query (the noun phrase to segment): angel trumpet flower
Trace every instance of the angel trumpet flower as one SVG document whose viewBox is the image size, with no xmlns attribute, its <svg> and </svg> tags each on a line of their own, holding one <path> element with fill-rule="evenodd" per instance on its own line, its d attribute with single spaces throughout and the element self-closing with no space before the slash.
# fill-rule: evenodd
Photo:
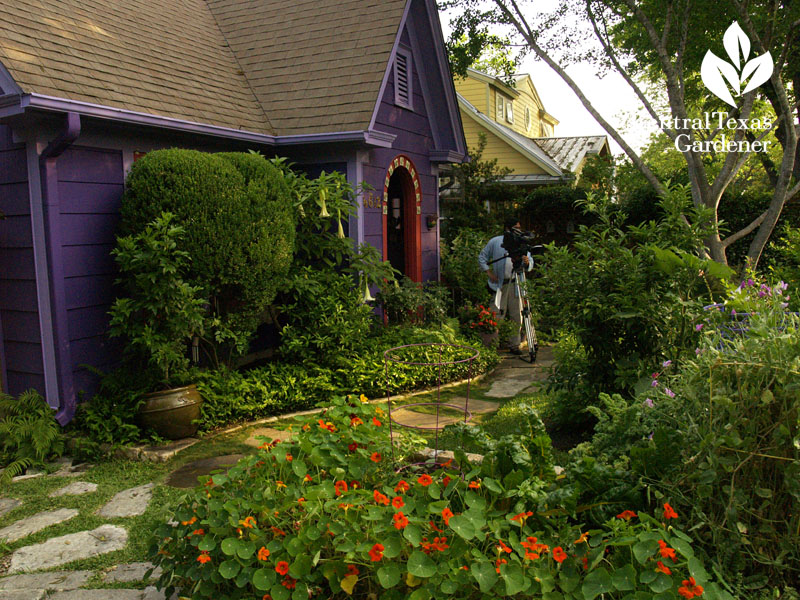
<svg viewBox="0 0 800 600">
<path fill-rule="evenodd" d="M 320 212 L 319 217 L 331 217 L 327 210 L 326 202 L 328 195 L 327 187 L 322 186 L 319 191 L 319 199 L 318 203 L 320 206 L 321 211 Z"/>
<path fill-rule="evenodd" d="M 337 210 L 337 219 L 338 229 L 337 234 L 338 238 L 345 238 L 345 235 L 343 229 L 341 218 L 341 212 Z"/>
</svg>

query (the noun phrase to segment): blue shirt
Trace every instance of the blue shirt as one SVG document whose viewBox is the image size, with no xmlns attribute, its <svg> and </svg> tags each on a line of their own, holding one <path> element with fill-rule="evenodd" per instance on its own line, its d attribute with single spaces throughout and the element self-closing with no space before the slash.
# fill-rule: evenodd
<svg viewBox="0 0 800 600">
<path fill-rule="evenodd" d="M 488 285 L 493 291 L 497 291 L 503 284 L 504 279 L 509 277 L 505 274 L 511 271 L 512 266 L 512 262 L 510 258 L 503 260 L 498 260 L 508 253 L 502 246 L 503 234 L 492 238 L 481 251 L 478 257 L 478 262 L 482 271 L 486 272 L 492 268 L 497 278 L 496 282 L 488 280 Z M 530 271 L 533 266 L 533 260 L 529 252 L 528 255 L 529 263 L 526 270 Z"/>
</svg>

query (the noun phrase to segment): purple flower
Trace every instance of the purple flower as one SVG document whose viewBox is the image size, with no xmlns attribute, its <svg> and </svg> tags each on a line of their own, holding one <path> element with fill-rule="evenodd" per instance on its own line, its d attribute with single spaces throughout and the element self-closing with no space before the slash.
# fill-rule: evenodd
<svg viewBox="0 0 800 600">
<path fill-rule="evenodd" d="M 735 309 L 731 309 L 731 315 L 734 316 L 736 315 L 736 313 Z"/>
<path fill-rule="evenodd" d="M 670 389 L 669 388 L 665 388 L 665 390 L 664 390 L 666 395 L 671 398 L 674 398 L 676 394 Z"/>
<path fill-rule="evenodd" d="M 698 356 L 704 351 L 699 348 L 696 348 L 695 351 L 696 355 Z"/>
<path fill-rule="evenodd" d="M 662 367 L 667 368 L 665 367 L 669 367 L 672 363 L 672 361 L 671 360 L 667 360 L 662 363 Z"/>
<path fill-rule="evenodd" d="M 646 406 L 650 408 L 653 408 L 654 404 L 653 400 L 651 398 L 647 397 L 643 403 Z"/>
<path fill-rule="evenodd" d="M 699 332 L 700 331 L 703 329 L 703 324 L 697 324 L 695 327 L 695 331 Z"/>
<path fill-rule="evenodd" d="M 651 383 L 651 387 L 657 387 L 658 385 L 658 381 L 655 379 L 653 379 Z"/>
<path fill-rule="evenodd" d="M 653 432 L 651 432 L 648 437 L 648 440 L 652 440 L 653 438 Z"/>
</svg>

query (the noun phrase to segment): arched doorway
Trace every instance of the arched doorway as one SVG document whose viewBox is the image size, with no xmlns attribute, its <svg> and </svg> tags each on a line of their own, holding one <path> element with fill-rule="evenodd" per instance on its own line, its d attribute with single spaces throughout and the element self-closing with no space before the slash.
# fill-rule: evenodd
<svg viewBox="0 0 800 600">
<path fill-rule="evenodd" d="M 384 260 L 388 260 L 393 267 L 415 281 L 422 281 L 421 262 L 421 200 L 422 194 L 418 175 L 412 161 L 406 156 L 400 155 L 393 159 L 387 171 L 384 183 L 384 213 L 383 218 Z"/>
</svg>

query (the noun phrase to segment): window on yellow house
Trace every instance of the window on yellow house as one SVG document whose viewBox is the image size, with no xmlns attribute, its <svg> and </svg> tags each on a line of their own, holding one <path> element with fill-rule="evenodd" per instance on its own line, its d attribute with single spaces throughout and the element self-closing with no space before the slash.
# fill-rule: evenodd
<svg viewBox="0 0 800 600">
<path fill-rule="evenodd" d="M 505 113 L 505 106 L 504 97 L 498 93 L 496 95 L 496 103 L 497 121 L 502 121 L 504 117 Z"/>
<path fill-rule="evenodd" d="M 513 120 L 513 103 L 511 100 L 507 100 L 506 103 L 506 113 L 505 117 L 507 122 L 511 123 L 515 122 Z"/>
</svg>

